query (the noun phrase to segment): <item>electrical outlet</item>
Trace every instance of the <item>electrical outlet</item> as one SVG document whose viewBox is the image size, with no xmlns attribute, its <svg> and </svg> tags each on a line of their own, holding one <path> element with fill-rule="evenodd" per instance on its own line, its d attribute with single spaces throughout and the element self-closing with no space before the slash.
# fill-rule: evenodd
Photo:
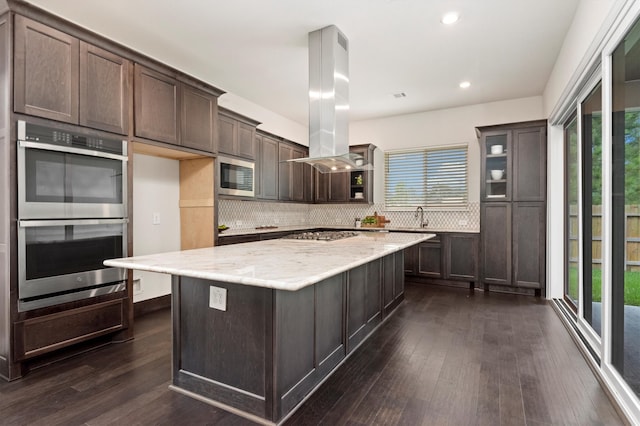
<svg viewBox="0 0 640 426">
<path fill-rule="evenodd" d="M 133 294 L 136 295 L 140 294 L 143 292 L 142 287 L 142 278 L 134 278 L 133 283 Z"/>
<path fill-rule="evenodd" d="M 152 220 L 152 224 L 155 225 L 159 225 L 160 223 L 160 213 L 158 212 L 154 212 L 153 215 Z"/>
<path fill-rule="evenodd" d="M 226 311 L 226 305 L 227 289 L 214 286 L 210 286 L 210 295 L 209 304 L 210 308 L 217 309 L 217 310 Z"/>
</svg>

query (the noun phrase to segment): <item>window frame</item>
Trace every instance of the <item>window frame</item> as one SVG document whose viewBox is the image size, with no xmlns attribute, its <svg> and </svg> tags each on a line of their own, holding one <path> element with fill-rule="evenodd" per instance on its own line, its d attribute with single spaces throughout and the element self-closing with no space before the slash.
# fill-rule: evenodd
<svg viewBox="0 0 640 426">
<path fill-rule="evenodd" d="M 389 150 L 384 152 L 384 202 L 386 211 L 413 211 L 418 205 L 428 210 L 465 211 L 469 211 L 469 191 L 470 187 L 469 172 L 470 168 L 469 161 L 469 143 L 456 144 L 421 147 L 408 148 L 395 150 Z M 455 203 L 434 202 L 429 203 L 426 194 L 422 195 L 421 200 L 416 199 L 415 205 L 407 206 L 393 205 L 389 203 L 389 190 L 387 186 L 389 179 L 389 157 L 395 154 L 420 153 L 424 153 L 424 169 L 422 174 L 423 186 L 425 190 L 428 184 L 429 174 L 426 164 L 428 160 L 427 157 L 430 152 L 447 151 L 464 150 L 465 160 L 464 170 L 465 188 L 465 195 L 463 201 Z"/>
</svg>

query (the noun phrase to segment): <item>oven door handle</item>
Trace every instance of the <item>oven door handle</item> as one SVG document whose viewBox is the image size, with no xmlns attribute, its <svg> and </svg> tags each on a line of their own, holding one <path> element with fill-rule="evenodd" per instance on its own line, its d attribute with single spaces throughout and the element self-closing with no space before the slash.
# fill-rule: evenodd
<svg viewBox="0 0 640 426">
<path fill-rule="evenodd" d="M 19 220 L 19 227 L 24 228 L 49 226 L 82 225 L 90 225 L 113 224 L 121 224 L 128 223 L 130 219 L 124 218 L 118 219 L 81 219 L 77 220 L 73 219 L 59 220 Z"/>
<path fill-rule="evenodd" d="M 42 149 L 40 150 L 54 151 L 66 153 L 72 153 L 82 155 L 105 158 L 127 162 L 129 157 L 123 155 L 108 153 L 92 150 L 70 147 L 53 145 L 39 142 L 34 142 L 19 140 L 19 147 L 23 148 Z"/>
</svg>

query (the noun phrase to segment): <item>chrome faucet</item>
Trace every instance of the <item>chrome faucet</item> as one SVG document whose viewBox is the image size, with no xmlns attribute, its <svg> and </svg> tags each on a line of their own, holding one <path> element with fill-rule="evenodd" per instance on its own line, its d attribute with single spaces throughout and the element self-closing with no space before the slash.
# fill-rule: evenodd
<svg viewBox="0 0 640 426">
<path fill-rule="evenodd" d="M 415 213 L 415 218 L 420 218 L 420 227 L 423 228 L 427 227 L 428 225 L 428 219 L 425 223 L 424 216 L 424 211 L 422 207 L 420 206 L 418 206 Z"/>
</svg>

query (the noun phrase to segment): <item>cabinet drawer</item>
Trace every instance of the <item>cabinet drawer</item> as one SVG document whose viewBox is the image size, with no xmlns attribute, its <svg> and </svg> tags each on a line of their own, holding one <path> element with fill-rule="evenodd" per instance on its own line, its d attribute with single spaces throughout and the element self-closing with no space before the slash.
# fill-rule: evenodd
<svg viewBox="0 0 640 426">
<path fill-rule="evenodd" d="M 14 353 L 16 360 L 26 359 L 49 352 L 125 328 L 124 306 L 122 300 L 115 300 L 53 314 L 30 319 L 14 323 Z"/>
</svg>

